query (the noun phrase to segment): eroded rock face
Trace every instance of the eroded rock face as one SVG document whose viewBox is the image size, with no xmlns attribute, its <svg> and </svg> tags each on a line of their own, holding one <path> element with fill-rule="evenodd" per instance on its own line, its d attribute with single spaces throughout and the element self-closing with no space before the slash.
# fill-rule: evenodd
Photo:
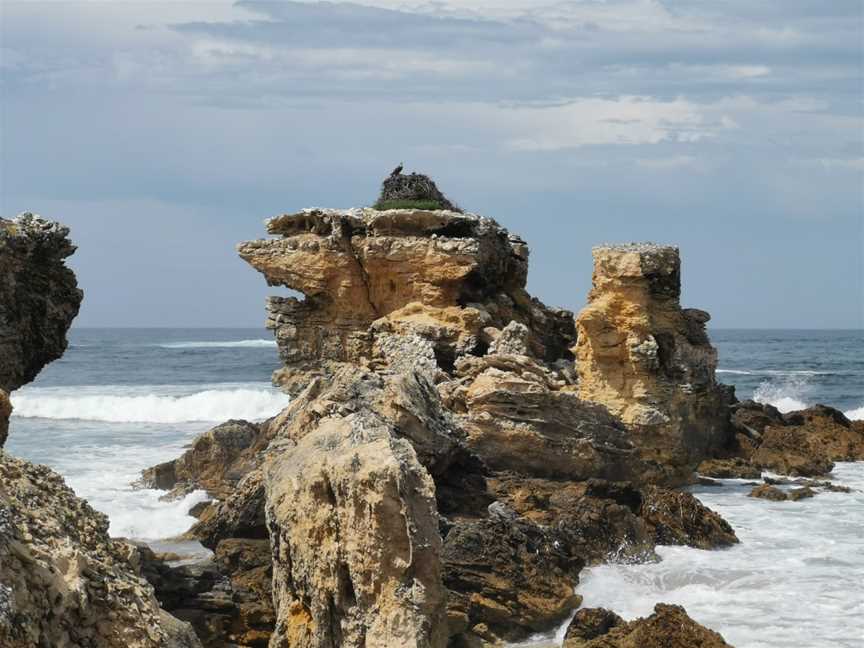
<svg viewBox="0 0 864 648">
<path fill-rule="evenodd" d="M 374 358 L 388 360 L 380 345 L 387 335 L 416 335 L 431 342 L 437 366 L 448 372 L 459 356 L 484 354 L 495 334 L 513 320 L 527 325 L 530 333 L 529 345 L 534 356 L 551 360 L 571 357 L 568 348 L 576 341 L 571 313 L 550 309 L 530 297 L 525 290 L 529 252 L 524 242 L 485 217 L 446 211 L 310 210 L 270 219 L 267 231 L 281 238 L 248 242 L 239 246 L 240 256 L 265 275 L 269 284 L 287 287 L 305 294 L 306 299 L 270 298 L 267 326 L 274 330 L 285 366 L 274 378 L 295 395 L 307 384 L 308 375 L 332 373 L 334 363 L 368 363 Z"/>
<path fill-rule="evenodd" d="M 603 405 L 630 427 L 632 438 L 646 459 L 682 475 L 717 448 L 723 447 L 728 442 L 728 406 L 732 400 L 732 392 L 715 381 L 717 354 L 704 329 L 710 318 L 706 312 L 680 307 L 680 261 L 678 248 L 648 244 L 595 247 L 593 285 L 588 304 L 579 314 L 577 320 L 578 341 L 576 348 L 580 398 Z"/>
<path fill-rule="evenodd" d="M 441 545 L 433 479 L 409 440 L 413 432 L 427 435 L 439 432 L 429 428 L 410 430 L 411 412 L 404 401 L 389 396 L 391 387 L 378 375 L 367 371 L 342 369 L 328 385 L 312 385 L 293 404 L 270 449 L 271 457 L 263 464 L 267 519 L 272 547 L 274 600 L 279 618 L 270 646 L 290 648 L 337 646 L 364 648 L 395 646 L 434 648 L 446 645 L 445 595 L 441 571 Z M 450 442 L 443 429 L 435 448 L 445 452 Z M 426 460 L 434 467 L 438 458 L 430 455 Z M 411 380 L 407 374 L 397 380 Z"/>
<path fill-rule="evenodd" d="M 268 446 L 269 439 L 267 423 L 257 424 L 242 420 L 229 420 L 198 436 L 193 443 L 191 448 L 178 459 L 154 466 L 143 471 L 141 483 L 142 487 L 173 491 L 170 496 L 181 496 L 196 489 L 203 489 L 217 499 L 228 498 L 234 491 L 238 481 L 257 466 L 256 454 Z"/>
<path fill-rule="evenodd" d="M 10 648 L 29 648 L 36 646 L 115 648 L 199 648 L 200 644 L 189 626 L 168 615 L 159 606 L 149 585 L 138 577 L 137 549 L 129 545 L 109 538 L 107 518 L 76 497 L 59 476 L 48 468 L 12 458 L 0 449 L 0 619 L 0 645 Z"/>
<path fill-rule="evenodd" d="M 603 610 L 592 610 L 587 612 L 584 619 L 574 626 L 573 631 L 568 633 L 564 643 L 565 648 L 730 648 L 721 635 L 702 626 L 688 616 L 685 609 L 679 606 L 658 604 L 651 616 L 623 624 L 618 616 Z M 609 629 L 605 632 L 600 632 L 605 628 Z"/>
<path fill-rule="evenodd" d="M 74 273 L 66 267 L 65 261 L 76 249 L 68 238 L 69 229 L 57 223 L 48 221 L 26 212 L 11 220 L 0 219 L 0 389 L 10 392 L 33 380 L 44 366 L 62 355 L 67 346 L 66 333 L 78 311 L 83 294 L 78 288 Z"/>
</svg>

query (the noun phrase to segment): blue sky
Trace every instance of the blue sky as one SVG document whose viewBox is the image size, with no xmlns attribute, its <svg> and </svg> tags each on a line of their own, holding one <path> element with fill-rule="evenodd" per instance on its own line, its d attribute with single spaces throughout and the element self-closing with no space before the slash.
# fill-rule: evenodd
<svg viewBox="0 0 864 648">
<path fill-rule="evenodd" d="M 28 209 L 69 224 L 80 249 L 71 262 L 86 293 L 79 326 L 260 326 L 264 320 L 263 298 L 274 290 L 235 256 L 234 243 L 263 235 L 263 218 L 309 206 L 349 207 L 374 202 L 379 182 L 398 162 L 433 176 L 444 191 L 468 210 L 495 218 L 530 242 L 532 253 L 530 290 L 550 304 L 579 310 L 590 286 L 592 244 L 649 239 L 682 247 L 685 304 L 710 310 L 718 327 L 861 327 L 864 323 L 864 116 L 862 3 L 858 0 L 590 0 L 568 1 L 480 0 L 327 2 L 121 2 L 3 2 L 0 53 L 3 110 L 0 149 L 0 213 L 7 217 Z"/>
</svg>

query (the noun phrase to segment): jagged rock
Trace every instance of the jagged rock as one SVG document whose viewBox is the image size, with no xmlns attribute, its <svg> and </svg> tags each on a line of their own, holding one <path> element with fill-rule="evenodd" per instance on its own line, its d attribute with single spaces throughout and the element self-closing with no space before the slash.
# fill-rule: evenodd
<svg viewBox="0 0 864 648">
<path fill-rule="evenodd" d="M 33 380 L 45 365 L 61 356 L 67 347 L 66 333 L 78 311 L 83 294 L 78 288 L 74 273 L 65 266 L 65 259 L 76 250 L 68 238 L 69 228 L 26 212 L 12 220 L 0 219 L 0 448 L 4 444 L 8 431 L 9 406 L 8 393 Z"/>
<path fill-rule="evenodd" d="M 690 618 L 683 607 L 663 604 L 658 604 L 651 616 L 627 623 L 611 625 L 609 631 L 593 638 L 587 639 L 580 636 L 578 630 L 564 640 L 564 648 L 731 648 L 719 634 L 702 626 Z"/>
<path fill-rule="evenodd" d="M 828 474 L 833 469 L 834 463 L 829 459 L 823 447 L 815 440 L 811 441 L 807 428 L 799 426 L 783 427 L 770 426 L 764 430 L 761 443 L 750 458 L 751 463 L 763 469 L 785 474 L 810 477 Z"/>
<path fill-rule="evenodd" d="M 485 520 L 458 522 L 449 530 L 444 541 L 443 555 L 445 583 L 449 591 L 448 618 L 450 635 L 463 634 L 489 642 L 522 640 L 537 632 L 546 631 L 560 624 L 582 600 L 574 591 L 583 562 L 563 548 L 555 532 L 527 521 L 514 519 L 510 516 L 495 515 Z"/>
<path fill-rule="evenodd" d="M 239 255 L 264 275 L 270 285 L 281 285 L 303 293 L 306 299 L 270 298 L 267 326 L 275 331 L 284 366 L 273 378 L 293 394 L 299 393 L 314 375 L 329 375 L 339 363 L 368 363 L 375 358 L 376 339 L 385 334 L 415 335 L 431 342 L 438 367 L 448 372 L 460 356 L 484 354 L 490 342 L 486 329 L 504 329 L 512 320 L 526 325 L 531 333 L 528 345 L 532 355 L 549 361 L 572 357 L 568 348 L 576 341 L 572 313 L 547 308 L 526 293 L 528 249 L 524 242 L 488 218 L 449 211 L 308 210 L 272 218 L 267 231 L 282 238 L 241 243 Z"/>
<path fill-rule="evenodd" d="M 775 501 L 783 501 L 787 500 L 787 494 L 778 488 L 767 484 L 765 484 L 754 487 L 748 496 L 750 497 L 770 500 Z"/>
<path fill-rule="evenodd" d="M 13 409 L 7 393 L 4 390 L 0 389 L 0 447 L 2 447 L 8 435 L 9 420 Z"/>
<path fill-rule="evenodd" d="M 456 364 L 456 374 L 460 381 L 457 389 L 444 385 L 450 392 L 446 399 L 449 406 L 461 414 L 460 420 L 467 434 L 467 446 L 492 469 L 549 478 L 585 479 L 595 477 L 610 479 L 641 479 L 647 469 L 639 462 L 637 450 L 629 440 L 626 428 L 602 407 L 582 400 L 550 371 L 527 356 L 490 354 L 482 358 L 464 358 Z"/>
<path fill-rule="evenodd" d="M 809 447 L 820 449 L 830 461 L 864 461 L 864 428 L 855 425 L 840 411 L 824 405 L 815 405 L 807 409 L 788 413 L 782 417 L 786 425 L 803 429 L 807 436 Z"/>
<path fill-rule="evenodd" d="M 76 249 L 68 238 L 69 229 L 58 223 L 47 221 L 34 214 L 24 213 L 12 220 L 0 219 L 0 334 L 0 388 L 9 392 L 33 380 L 44 365 L 60 357 L 67 347 L 66 333 L 79 308 L 83 293 L 78 289 L 74 273 L 66 267 L 65 261 Z"/>
<path fill-rule="evenodd" d="M 692 467 L 728 442 L 730 390 L 715 381 L 717 355 L 704 330 L 709 315 L 702 311 L 680 308 L 680 260 L 677 248 L 650 244 L 594 247 L 594 278 L 588 304 L 577 317 L 578 342 L 576 348 L 580 397 L 603 405 L 630 426 L 632 438 L 646 459 L 665 466 L 672 481 L 685 479 Z"/>
<path fill-rule="evenodd" d="M 59 476 L 46 467 L 15 459 L 0 450 L 0 590 L 0 645 L 10 648 L 29 648 L 33 646 L 57 646 L 105 648 L 198 648 L 200 644 L 189 626 L 174 619 L 160 609 L 151 587 L 137 576 L 137 552 L 132 546 L 109 538 L 107 518 L 76 497 Z"/>
<path fill-rule="evenodd" d="M 787 494 L 788 499 L 792 501 L 798 501 L 804 499 L 808 499 L 813 497 L 817 494 L 810 488 L 805 486 L 806 487 L 795 489 L 790 490 Z"/>
<path fill-rule="evenodd" d="M 738 543 L 738 539 L 732 527 L 719 515 L 703 505 L 690 493 L 673 491 L 653 486 L 649 486 L 642 490 L 643 499 L 639 515 L 654 529 L 656 545 L 684 545 L 704 549 L 728 546 Z"/>
<path fill-rule="evenodd" d="M 598 637 L 605 635 L 614 628 L 624 625 L 625 621 L 615 613 L 601 608 L 583 608 L 578 611 L 567 630 L 565 638 L 565 646 L 569 642 L 578 646 L 577 641 L 587 642 Z"/>
<path fill-rule="evenodd" d="M 205 648 L 221 648 L 229 644 L 252 648 L 265 648 L 268 644 L 275 621 L 275 614 L 272 606 L 270 545 L 267 540 L 230 539 L 219 543 L 212 559 L 192 564 L 170 565 L 146 546 L 139 546 L 143 575 L 153 585 L 156 596 L 163 608 L 176 617 L 190 623 Z"/>
<path fill-rule="evenodd" d="M 704 476 L 719 479 L 731 479 L 735 478 L 746 479 L 757 479 L 761 477 L 762 470 L 740 457 L 734 457 L 730 459 L 714 459 L 706 460 L 699 464 L 697 469 L 698 473 Z"/>
<path fill-rule="evenodd" d="M 408 439 L 417 434 L 418 446 L 437 431 L 433 428 L 412 426 L 413 404 L 388 395 L 391 388 L 379 375 L 359 370 L 343 370 L 327 385 L 313 385 L 293 403 L 264 464 L 268 524 L 273 556 L 273 592 L 278 621 L 270 646 L 297 648 L 327 646 L 382 648 L 393 646 L 433 648 L 446 645 L 445 596 L 441 572 L 441 546 L 433 480 Z M 448 438 L 442 434 L 439 445 L 447 446 Z M 435 465 L 434 454 L 427 458 Z"/>
<path fill-rule="evenodd" d="M 194 441 L 191 448 L 179 458 L 144 470 L 140 483 L 142 487 L 173 491 L 171 496 L 181 496 L 196 489 L 204 489 L 215 498 L 224 499 L 232 494 L 238 481 L 257 465 L 256 454 L 264 449 L 269 441 L 267 423 L 260 425 L 241 420 L 229 420 L 198 436 Z"/>
</svg>

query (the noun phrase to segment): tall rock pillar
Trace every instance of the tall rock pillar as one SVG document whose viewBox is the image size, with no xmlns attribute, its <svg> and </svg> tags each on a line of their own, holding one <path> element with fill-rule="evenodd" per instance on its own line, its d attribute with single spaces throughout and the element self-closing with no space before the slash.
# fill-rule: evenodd
<svg viewBox="0 0 864 648">
<path fill-rule="evenodd" d="M 717 351 L 710 343 L 705 328 L 711 316 L 702 310 L 680 308 L 680 257 L 677 247 L 646 244 L 594 247 L 593 287 L 589 295 L 589 303 L 577 317 L 578 340 L 576 350 L 580 398 L 604 405 L 627 425 L 645 460 L 665 466 L 663 478 L 678 480 L 712 450 L 725 442 L 728 428 L 728 405 L 732 397 L 730 389 L 716 382 Z"/>
</svg>

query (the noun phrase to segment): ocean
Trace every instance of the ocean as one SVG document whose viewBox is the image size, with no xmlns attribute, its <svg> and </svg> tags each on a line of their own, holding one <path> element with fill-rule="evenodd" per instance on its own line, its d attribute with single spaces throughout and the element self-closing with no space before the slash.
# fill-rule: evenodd
<svg viewBox="0 0 864 648">
<path fill-rule="evenodd" d="M 70 346 L 64 357 L 45 368 L 36 381 L 13 394 L 14 412 L 6 448 L 12 454 L 56 468 L 79 495 L 110 517 L 112 535 L 155 541 L 182 533 L 194 522 L 187 510 L 207 496 L 198 491 L 177 502 L 161 502 L 159 492 L 131 488 L 143 468 L 177 457 L 196 435 L 229 418 L 260 420 L 278 413 L 289 399 L 269 385 L 270 374 L 280 365 L 271 333 L 261 329 L 76 329 L 70 331 Z M 656 602 L 681 603 L 695 619 L 720 632 L 735 648 L 861 648 L 864 637 L 864 464 L 839 464 L 834 478 L 857 489 L 853 494 L 830 493 L 799 502 L 774 503 L 746 498 L 747 486 L 730 479 L 724 488 L 699 488 L 694 494 L 732 523 L 742 542 L 736 547 L 714 553 L 675 547 L 660 548 L 662 562 L 644 565 L 606 565 L 585 571 L 579 589 L 588 606 L 607 606 L 627 618 L 649 614 Z M 864 331 L 714 330 L 710 334 L 720 353 L 718 380 L 735 386 L 739 399 L 754 398 L 789 411 L 820 402 L 839 408 L 851 418 L 864 418 Z"/>
</svg>

